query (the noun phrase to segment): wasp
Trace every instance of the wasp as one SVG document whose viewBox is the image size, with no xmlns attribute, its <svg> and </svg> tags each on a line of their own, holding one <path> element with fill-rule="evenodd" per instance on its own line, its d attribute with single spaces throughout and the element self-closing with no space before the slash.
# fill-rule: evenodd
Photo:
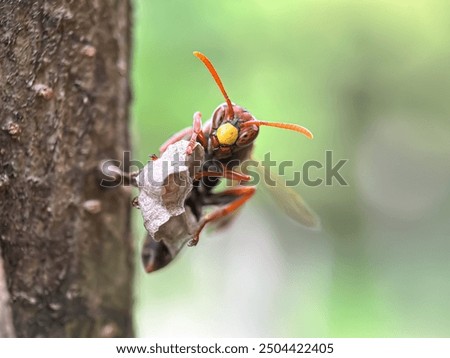
<svg viewBox="0 0 450 358">
<path fill-rule="evenodd" d="M 223 96 L 225 101 L 215 109 L 210 119 L 203 126 L 201 112 L 196 112 L 193 116 L 193 124 L 170 137 L 160 148 L 160 156 L 172 145 L 183 140 L 188 140 L 185 152 L 187 156 L 192 154 L 196 146 L 201 145 L 204 150 L 204 163 L 200 171 L 195 175 L 193 188 L 185 203 L 199 220 L 199 224 L 187 246 L 196 246 L 199 241 L 201 232 L 208 223 L 225 220 L 230 217 L 255 194 L 256 186 L 242 185 L 251 180 L 250 176 L 239 170 L 239 164 L 250 158 L 255 140 L 262 126 L 275 127 L 297 132 L 312 140 L 313 135 L 309 130 L 302 126 L 296 124 L 264 121 L 256 119 L 253 115 L 242 106 L 232 103 L 216 70 L 209 59 L 202 53 L 195 51 L 194 56 L 201 60 L 212 76 Z M 318 219 L 296 192 L 277 182 L 277 186 L 271 189 L 276 191 L 279 202 L 288 215 L 307 226 L 315 228 L 318 224 Z M 165 243 L 161 241 L 157 242 L 149 238 L 144 247 L 143 257 L 147 273 L 165 266 L 173 259 L 174 254 L 170 255 Z M 229 179 L 240 184 L 220 192 L 214 190 L 222 179 Z M 204 215 L 202 214 L 204 206 L 215 206 L 216 209 Z"/>
</svg>

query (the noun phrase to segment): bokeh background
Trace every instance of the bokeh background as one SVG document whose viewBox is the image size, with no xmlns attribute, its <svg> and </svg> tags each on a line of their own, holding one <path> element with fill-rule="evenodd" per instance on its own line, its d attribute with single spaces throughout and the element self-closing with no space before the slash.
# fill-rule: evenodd
<svg viewBox="0 0 450 358">
<path fill-rule="evenodd" d="M 198 247 L 185 249 L 171 266 L 150 275 L 145 274 L 138 256 L 136 262 L 136 328 L 138 336 L 300 337 L 450 337 L 450 1 L 314 1 L 262 0 L 233 1 L 135 0 L 133 84 L 134 88 L 133 126 L 134 138 L 134 157 L 144 162 L 174 132 L 191 124 L 193 112 L 200 110 L 206 120 L 223 98 L 206 69 L 192 54 L 193 50 L 203 51 L 213 61 L 233 101 L 246 107 L 259 119 L 300 123 L 316 134 L 313 142 L 292 132 L 263 127 L 256 146 L 257 158 L 269 151 L 275 160 L 293 159 L 298 170 L 306 160 L 324 161 L 326 150 L 332 150 L 334 159 L 349 159 L 342 171 L 349 185 L 307 187 L 301 184 L 297 189 L 321 217 L 323 228 L 321 232 L 311 232 L 300 227 L 282 214 L 271 198 L 261 190 L 245 207 L 229 230 L 218 232 L 205 231 Z M 144 232 L 139 212 L 134 215 L 136 246 L 140 248 Z M 319 178 L 326 177 L 322 169 L 312 173 Z"/>
</svg>

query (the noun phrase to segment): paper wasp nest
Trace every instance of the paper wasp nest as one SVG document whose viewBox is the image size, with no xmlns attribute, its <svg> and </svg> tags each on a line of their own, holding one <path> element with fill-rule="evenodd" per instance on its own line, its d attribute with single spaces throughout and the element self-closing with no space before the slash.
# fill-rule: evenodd
<svg viewBox="0 0 450 358">
<path fill-rule="evenodd" d="M 140 172 L 136 178 L 136 182 L 139 189 L 138 201 L 148 235 L 144 244 L 142 257 L 146 271 L 151 272 L 164 266 L 172 260 L 186 243 L 191 239 L 198 228 L 199 223 L 190 206 L 185 204 L 193 188 L 193 178 L 201 169 L 201 165 L 204 160 L 204 150 L 202 146 L 197 144 L 191 156 L 185 155 L 186 149 L 189 142 L 183 140 L 169 146 L 159 159 L 149 162 Z"/>
</svg>

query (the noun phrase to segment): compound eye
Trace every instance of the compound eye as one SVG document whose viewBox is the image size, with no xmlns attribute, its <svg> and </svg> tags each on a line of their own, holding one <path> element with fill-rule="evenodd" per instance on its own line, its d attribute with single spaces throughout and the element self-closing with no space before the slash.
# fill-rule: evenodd
<svg viewBox="0 0 450 358">
<path fill-rule="evenodd" d="M 256 128 L 257 129 L 250 127 L 242 130 L 236 142 L 237 147 L 238 146 L 244 146 L 250 144 L 256 137 L 258 133 L 258 129 Z"/>
</svg>

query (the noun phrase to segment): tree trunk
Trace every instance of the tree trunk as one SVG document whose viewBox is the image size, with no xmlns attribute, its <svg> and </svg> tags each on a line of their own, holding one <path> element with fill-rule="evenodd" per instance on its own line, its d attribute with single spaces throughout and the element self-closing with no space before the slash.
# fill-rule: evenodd
<svg viewBox="0 0 450 358">
<path fill-rule="evenodd" d="M 10 329 L 0 329 L 0 335 L 26 337 L 127 337 L 133 334 L 131 315 L 133 263 L 133 253 L 130 232 L 130 195 L 124 188 L 106 189 L 99 185 L 98 165 L 104 159 L 122 160 L 123 152 L 129 149 L 128 127 L 130 34 L 130 7 L 128 1 L 65 0 L 60 2 L 0 0 L 0 161 L 0 210 L 1 215 L 0 240 L 0 326 L 12 320 Z"/>
</svg>

